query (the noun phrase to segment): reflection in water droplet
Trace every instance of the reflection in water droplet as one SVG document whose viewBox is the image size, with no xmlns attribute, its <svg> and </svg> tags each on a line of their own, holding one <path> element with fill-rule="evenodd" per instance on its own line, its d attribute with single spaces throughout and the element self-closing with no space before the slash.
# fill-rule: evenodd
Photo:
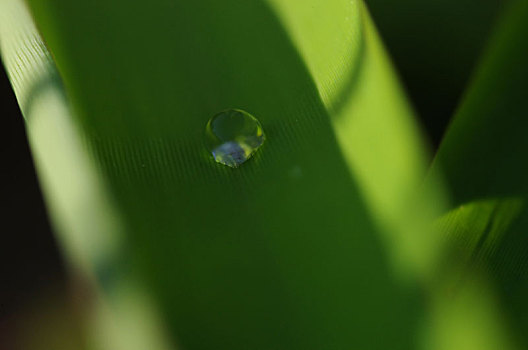
<svg viewBox="0 0 528 350">
<path fill-rule="evenodd" d="M 237 167 L 251 157 L 265 141 L 265 136 L 260 122 L 254 117 L 245 111 L 235 109 L 231 109 L 222 112 L 212 117 L 207 124 L 205 132 L 207 147 L 212 154 L 216 162 L 232 167 Z"/>
</svg>

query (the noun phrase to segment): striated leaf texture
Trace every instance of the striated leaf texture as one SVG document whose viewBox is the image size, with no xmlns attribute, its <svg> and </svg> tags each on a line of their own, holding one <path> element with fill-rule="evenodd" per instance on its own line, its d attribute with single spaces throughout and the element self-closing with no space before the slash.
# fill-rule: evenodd
<svg viewBox="0 0 528 350">
<path fill-rule="evenodd" d="M 2 0 L 0 15 L 2 55 L 21 106 L 48 207 L 69 259 L 95 285 L 100 301 L 91 316 L 94 348 L 104 349 L 370 349 L 469 349 L 459 337 L 437 342 L 434 330 L 450 332 L 454 316 L 463 325 L 483 305 L 477 302 L 446 314 L 437 311 L 450 301 L 434 291 L 439 281 L 434 276 L 443 255 L 443 241 L 429 225 L 445 206 L 442 185 L 422 187 L 427 157 L 417 126 L 363 3 L 347 0 L 277 1 L 204 0 L 200 1 L 153 0 L 149 2 L 114 0 L 95 3 L 67 0 L 27 1 L 37 28 L 20 0 Z M 203 131 L 208 118 L 225 108 L 240 108 L 258 117 L 268 138 L 255 157 L 236 170 L 216 164 L 203 146 Z M 487 330 L 474 322 L 475 340 Z"/>
<path fill-rule="evenodd" d="M 438 153 L 433 172 L 442 167 L 453 198 L 452 210 L 440 221 L 447 224 L 445 232 L 453 237 L 457 254 L 467 262 L 466 273 L 459 278 L 464 286 L 473 283 L 471 276 L 478 274 L 487 276 L 494 292 L 500 301 L 498 305 L 504 312 L 502 323 L 513 330 L 512 337 L 521 349 L 528 346 L 526 331 L 528 324 L 528 304 L 525 297 L 528 286 L 526 282 L 528 249 L 526 242 L 527 218 L 526 202 L 528 191 L 528 169 L 525 164 L 528 141 L 525 134 L 528 103 L 526 96 L 528 89 L 528 67 L 525 60 L 528 55 L 528 3 L 524 1 L 514 1 L 503 18 L 462 104 L 452 122 Z"/>
</svg>

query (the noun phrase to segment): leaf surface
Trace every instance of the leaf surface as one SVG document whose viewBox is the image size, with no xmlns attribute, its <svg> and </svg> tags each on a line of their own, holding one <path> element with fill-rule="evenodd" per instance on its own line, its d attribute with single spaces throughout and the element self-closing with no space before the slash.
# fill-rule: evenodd
<svg viewBox="0 0 528 350">
<path fill-rule="evenodd" d="M 92 3 L 72 0 L 28 1 L 42 40 L 18 0 L 3 0 L 4 25 L 0 34 L 6 46 L 1 49 L 24 114 L 48 205 L 72 261 L 92 277 L 104 297 L 96 328 L 105 348 L 143 349 L 168 339 L 186 349 L 319 349 L 328 348 L 409 349 L 417 346 L 418 323 L 429 314 L 422 292 L 442 250 L 437 236 L 429 232 L 429 224 L 443 204 L 441 187 L 417 193 L 426 168 L 426 156 L 419 130 L 363 4 L 356 1 L 223 1 L 209 0 L 184 2 L 155 0 L 145 3 L 121 0 Z M 216 164 L 203 146 L 203 131 L 208 118 L 225 108 L 241 108 L 258 117 L 268 138 L 255 157 L 236 170 Z"/>
</svg>

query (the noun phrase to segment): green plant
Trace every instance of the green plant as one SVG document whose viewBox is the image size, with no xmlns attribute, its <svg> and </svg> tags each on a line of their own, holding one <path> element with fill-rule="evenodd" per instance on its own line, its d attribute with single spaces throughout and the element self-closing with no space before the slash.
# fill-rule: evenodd
<svg viewBox="0 0 528 350">
<path fill-rule="evenodd" d="M 149 2 L 110 0 L 96 4 L 72 0 L 27 1 L 40 35 L 21 0 L 4 0 L 0 5 L 0 41 L 3 59 L 23 111 L 34 156 L 51 215 L 70 262 L 97 292 L 98 301 L 89 319 L 90 346 L 112 349 L 172 348 L 176 343 L 184 349 L 514 349 L 528 343 L 520 330 L 525 326 L 523 268 L 524 199 L 526 184 L 521 159 L 527 146 L 521 128 L 528 69 L 523 62 L 528 45 L 525 38 L 528 9 L 525 2 L 513 2 L 440 148 L 431 172 L 424 139 L 363 2 L 346 0 L 186 1 L 153 0 Z M 208 118 L 225 108 L 242 108 L 260 119 L 268 139 L 253 159 L 236 170 L 215 164 L 203 145 L 203 131 Z"/>
</svg>

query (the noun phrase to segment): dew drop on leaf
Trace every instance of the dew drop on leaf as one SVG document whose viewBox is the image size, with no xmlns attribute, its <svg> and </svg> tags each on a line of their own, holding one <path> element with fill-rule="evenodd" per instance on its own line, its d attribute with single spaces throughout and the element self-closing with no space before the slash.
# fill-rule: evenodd
<svg viewBox="0 0 528 350">
<path fill-rule="evenodd" d="M 236 168 L 249 159 L 265 141 L 265 135 L 262 127 L 259 121 L 252 115 L 244 111 L 236 109 L 230 109 L 219 113 L 212 117 L 207 123 L 205 133 L 207 147 L 217 162 L 230 167 Z"/>
</svg>

